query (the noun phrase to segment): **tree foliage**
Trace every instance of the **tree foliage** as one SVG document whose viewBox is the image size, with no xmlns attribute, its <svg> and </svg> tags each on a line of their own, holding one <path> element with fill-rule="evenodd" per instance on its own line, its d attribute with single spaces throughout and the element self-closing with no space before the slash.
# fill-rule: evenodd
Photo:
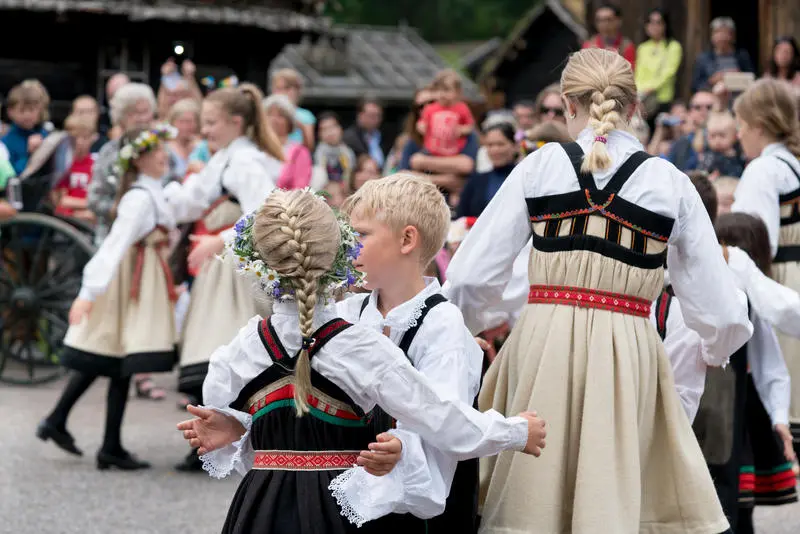
<svg viewBox="0 0 800 534">
<path fill-rule="evenodd" d="M 404 23 L 419 30 L 425 39 L 433 43 L 442 42 L 482 40 L 498 36 L 505 37 L 522 15 L 534 6 L 536 1 L 524 0 L 390 0 L 386 1 L 372 0 L 332 0 L 328 5 L 327 14 L 339 23 L 381 25 L 396 25 Z"/>
</svg>

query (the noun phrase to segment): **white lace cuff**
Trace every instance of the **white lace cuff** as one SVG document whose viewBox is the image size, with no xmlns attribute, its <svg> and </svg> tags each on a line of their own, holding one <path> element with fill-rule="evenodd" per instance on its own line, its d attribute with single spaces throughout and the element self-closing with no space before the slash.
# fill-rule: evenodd
<svg viewBox="0 0 800 534">
<path fill-rule="evenodd" d="M 349 469 L 332 480 L 328 488 L 331 492 L 341 510 L 341 514 L 351 523 L 360 528 L 364 523 L 395 512 L 398 504 L 403 502 L 404 490 L 403 477 L 399 464 L 390 473 L 382 477 L 376 477 L 366 472 L 363 467 L 358 466 Z"/>
<path fill-rule="evenodd" d="M 200 457 L 203 463 L 203 468 L 212 478 L 221 479 L 226 477 L 234 470 L 243 475 L 251 468 L 254 453 L 250 444 L 250 432 L 253 418 L 248 414 L 230 409 L 222 409 L 214 407 L 205 407 L 233 417 L 242 423 L 246 430 L 239 440 L 231 444 L 208 453 Z"/>
</svg>

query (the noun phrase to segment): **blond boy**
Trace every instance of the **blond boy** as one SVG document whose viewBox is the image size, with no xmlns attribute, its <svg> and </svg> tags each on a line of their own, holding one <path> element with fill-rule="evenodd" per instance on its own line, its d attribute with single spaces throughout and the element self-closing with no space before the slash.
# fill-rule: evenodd
<svg viewBox="0 0 800 534">
<path fill-rule="evenodd" d="M 8 95 L 7 104 L 7 111 L 12 124 L 9 130 L 0 140 L 8 150 L 8 159 L 17 175 L 21 174 L 27 165 L 29 157 L 40 145 L 48 132 L 42 125 L 48 118 L 47 109 L 50 101 L 48 93 L 42 84 L 37 80 L 27 80 L 12 88 Z"/>
</svg>

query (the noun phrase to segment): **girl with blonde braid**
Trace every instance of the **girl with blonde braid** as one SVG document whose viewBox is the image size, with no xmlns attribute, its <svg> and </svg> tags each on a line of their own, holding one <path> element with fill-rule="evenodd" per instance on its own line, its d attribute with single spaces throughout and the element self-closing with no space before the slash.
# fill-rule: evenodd
<svg viewBox="0 0 800 534">
<path fill-rule="evenodd" d="M 462 311 L 466 324 L 475 335 L 490 326 L 484 322 L 500 304 L 520 250 L 531 241 L 528 303 L 502 349 L 486 373 L 479 399 L 480 408 L 513 413 L 533 407 L 549 421 L 548 453 L 537 461 L 509 452 L 481 462 L 482 533 L 667 533 L 718 534 L 729 529 L 707 468 L 675 389 L 671 366 L 657 332 L 649 320 L 651 302 L 662 292 L 665 258 L 687 325 L 702 337 L 708 365 L 721 365 L 748 340 L 752 332 L 747 310 L 723 258 L 710 219 L 690 179 L 664 159 L 650 157 L 628 129 L 636 110 L 637 92 L 631 67 L 620 55 L 605 50 L 587 49 L 572 55 L 562 74 L 561 87 L 572 143 L 549 143 L 532 153 L 511 173 L 459 248 L 448 269 L 445 293 Z"/>
<path fill-rule="evenodd" d="M 177 425 L 187 440 L 203 454 L 204 468 L 213 476 L 224 477 L 234 469 L 246 474 L 232 502 L 223 533 L 319 534 L 355 532 L 357 528 L 345 519 L 328 487 L 335 476 L 355 464 L 360 451 L 374 440 L 369 413 L 376 404 L 438 447 L 463 459 L 513 449 L 538 455 L 544 443 L 544 424 L 531 413 L 506 419 L 495 412 L 479 413 L 464 403 L 440 398 L 427 380 L 412 367 L 401 350 L 382 334 L 337 318 L 331 298 L 334 292 L 358 281 L 361 275 L 351 265 L 360 248 L 350 225 L 338 219 L 322 199 L 307 191 L 274 191 L 257 213 L 237 223 L 237 236 L 229 247 L 241 270 L 257 275 L 262 287 L 275 297 L 274 313 L 270 318 L 253 317 L 232 342 L 213 353 L 203 391 L 206 408 L 188 407 L 197 418 Z M 370 532 L 369 524 L 357 532 Z"/>
</svg>

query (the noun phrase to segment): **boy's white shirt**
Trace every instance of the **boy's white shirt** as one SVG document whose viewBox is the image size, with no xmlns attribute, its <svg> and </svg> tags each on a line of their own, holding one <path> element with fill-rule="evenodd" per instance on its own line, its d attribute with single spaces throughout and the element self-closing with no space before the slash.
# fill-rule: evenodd
<svg viewBox="0 0 800 534">
<path fill-rule="evenodd" d="M 404 443 L 401 460 L 389 474 L 382 477 L 371 476 L 361 467 L 352 468 L 338 477 L 333 484 L 334 494 L 352 522 L 359 524 L 392 513 L 410 513 L 423 519 L 437 516 L 443 513 L 457 465 L 457 459 L 422 440 L 419 435 L 408 430 L 402 423 L 398 423 L 397 429 L 390 431 Z M 408 356 L 415 368 L 428 378 L 438 393 L 445 398 L 456 398 L 471 405 L 479 390 L 483 358 L 483 353 L 465 326 L 461 312 L 452 304 L 446 301 L 431 309 L 426 316 L 409 349 Z M 377 308 L 377 292 L 367 295 L 354 295 L 337 304 L 338 314 L 345 320 L 365 326 L 377 332 L 383 332 L 386 326 L 389 330 L 388 336 L 394 344 L 399 344 L 407 331 L 416 324 L 424 308 L 426 299 L 442 290 L 437 280 L 426 277 L 426 287 L 413 298 L 392 310 L 384 318 Z M 366 308 L 360 313 L 365 298 L 369 299 Z"/>
<path fill-rule="evenodd" d="M 413 368 L 401 351 L 386 337 L 359 325 L 355 325 L 334 336 L 311 360 L 311 367 L 338 386 L 366 413 L 379 403 L 386 412 L 407 424 L 437 446 L 452 450 L 456 458 L 493 455 L 505 450 L 522 450 L 527 445 L 528 421 L 520 417 L 505 418 L 495 411 L 479 413 L 466 404 L 438 393 L 427 378 Z M 218 348 L 211 357 L 208 374 L 203 384 L 203 395 L 206 406 L 237 418 L 247 430 L 239 441 L 203 456 L 204 468 L 213 476 L 220 478 L 235 470 L 245 474 L 252 466 L 253 456 L 250 434 L 251 414 L 229 408 L 244 387 L 273 364 L 259 335 L 260 316 L 254 316 L 229 344 Z M 272 325 L 280 342 L 293 359 L 302 343 L 296 304 L 292 302 L 276 302 L 273 307 Z M 314 318 L 315 329 L 338 316 L 336 308 L 318 306 Z"/>
<path fill-rule="evenodd" d="M 9 160 L 9 153 L 7 148 L 4 144 L 4 143 L 0 142 L 0 161 L 5 161 Z"/>
</svg>

